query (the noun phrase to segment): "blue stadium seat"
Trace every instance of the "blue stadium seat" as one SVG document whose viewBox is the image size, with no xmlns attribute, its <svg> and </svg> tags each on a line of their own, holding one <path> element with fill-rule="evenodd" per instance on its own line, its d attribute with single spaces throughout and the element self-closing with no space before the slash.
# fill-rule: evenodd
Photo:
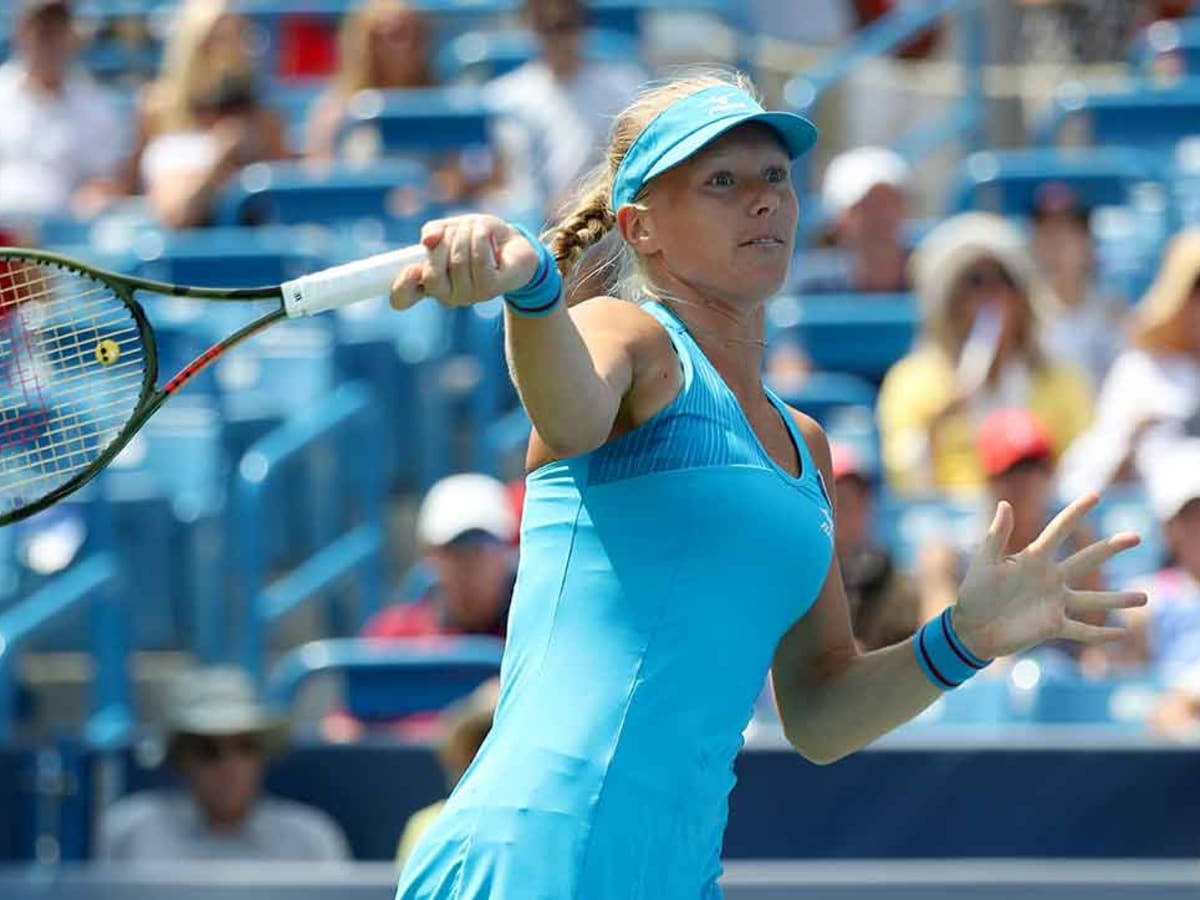
<svg viewBox="0 0 1200 900">
<path fill-rule="evenodd" d="M 837 410 L 849 407 L 874 407 L 877 390 L 871 383 L 855 375 L 839 372 L 816 371 L 807 375 L 796 385 L 772 382 L 772 387 L 784 402 L 825 424 Z"/>
<path fill-rule="evenodd" d="M 1012 689 L 1007 679 L 984 675 L 972 679 L 960 687 L 944 694 L 905 728 L 908 732 L 927 727 L 958 726 L 1001 726 L 1012 723 L 1016 718 L 1011 699 Z"/>
<path fill-rule="evenodd" d="M 985 512 L 979 504 L 961 500 L 952 500 L 941 497 L 916 498 L 900 497 L 885 491 L 879 495 L 876 505 L 876 534 L 881 543 L 891 549 L 898 566 L 904 570 L 911 570 L 922 547 L 934 539 L 949 542 L 952 547 L 963 552 L 970 552 L 979 544 L 986 529 Z"/>
<path fill-rule="evenodd" d="M 793 335 L 818 370 L 854 374 L 875 383 L 880 382 L 889 368 L 909 351 L 919 326 L 918 312 L 914 299 L 908 294 L 889 295 L 831 294 L 796 297 L 785 296 L 773 301 L 768 312 L 770 323 L 776 334 L 783 333 Z"/>
<path fill-rule="evenodd" d="M 1091 681 L 1078 678 L 1049 677 L 1041 679 L 1035 689 L 1029 719 L 1036 724 L 1073 725 L 1098 725 L 1138 732 L 1143 731 L 1158 694 L 1158 688 L 1152 682 L 1126 678 Z"/>
<path fill-rule="evenodd" d="M 253 287 L 277 284 L 325 265 L 326 237 L 317 230 L 285 227 L 261 228 L 215 228 L 173 232 L 149 231 L 138 235 L 134 249 L 138 257 L 134 274 L 158 281 L 208 287 Z M 211 302 L 202 304 L 209 315 L 215 307 Z M 228 304 L 228 308 L 248 309 L 246 304 Z"/>
<path fill-rule="evenodd" d="M 1147 182 L 1162 183 L 1161 170 L 1156 157 L 1134 149 L 1117 147 L 1097 147 L 1056 150 L 1034 149 L 983 152 L 972 154 L 960 167 L 949 205 L 949 213 L 980 209 L 1007 215 L 1026 215 L 1033 209 L 1036 190 L 1046 182 L 1066 183 L 1083 203 L 1090 207 L 1131 205 L 1133 190 Z"/>
<path fill-rule="evenodd" d="M 1130 44 L 1129 62 L 1137 74 L 1151 83 L 1170 84 L 1181 78 L 1192 78 L 1200 76 L 1200 20 L 1190 18 L 1179 20 L 1159 20 L 1143 30 Z"/>
<path fill-rule="evenodd" d="M 468 32 L 456 37 L 444 45 L 437 54 L 435 65 L 444 81 L 466 80 L 480 82 L 503 75 L 519 67 L 537 55 L 536 41 L 532 33 L 523 29 L 490 29 Z M 592 28 L 584 36 L 584 55 L 591 59 L 609 61 L 638 60 L 638 43 L 628 30 L 615 30 Z"/>
<path fill-rule="evenodd" d="M 492 115 L 479 90 L 464 86 L 383 91 L 371 90 L 360 92 L 352 98 L 340 134 L 340 142 L 362 139 L 357 136 L 366 133 L 383 154 L 419 153 L 476 147 L 485 148 L 490 144 L 489 121 Z"/>
<path fill-rule="evenodd" d="M 1137 486 L 1115 486 L 1105 491 L 1091 517 L 1098 535 L 1110 535 L 1122 531 L 1135 531 L 1142 537 L 1141 545 L 1122 553 L 1105 563 L 1102 571 L 1108 583 L 1118 586 L 1157 570 L 1164 564 L 1167 553 L 1160 525 L 1150 509 L 1144 490 Z"/>
<path fill-rule="evenodd" d="M 394 640 L 348 639 L 312 642 L 285 655 L 273 668 L 266 687 L 267 698 L 286 709 L 305 680 L 317 672 L 340 672 L 344 678 L 346 711 L 364 721 L 389 720 L 420 712 L 436 711 L 471 692 L 475 687 L 498 672 L 503 649 L 502 639 L 475 637 Z"/>
<path fill-rule="evenodd" d="M 337 165 L 325 167 L 292 163 L 258 163 L 244 169 L 233 184 L 226 188 L 219 203 L 219 219 L 227 225 L 266 224 L 296 225 L 305 224 L 336 224 L 364 219 L 397 220 L 412 228 L 433 215 L 429 193 L 429 175 L 424 166 L 412 161 L 379 161 L 366 168 Z"/>
<path fill-rule="evenodd" d="M 1049 114 L 1037 129 L 1038 142 L 1044 146 L 1056 144 L 1069 123 L 1077 120 L 1083 125 L 1085 142 L 1097 145 L 1140 148 L 1154 152 L 1169 153 L 1181 139 L 1197 134 L 1196 121 L 1200 111 L 1200 91 L 1193 80 L 1189 79 L 1162 89 L 1148 89 L 1139 85 L 1122 91 L 1089 90 L 1086 85 L 1076 82 L 1065 83 L 1056 94 Z"/>
</svg>

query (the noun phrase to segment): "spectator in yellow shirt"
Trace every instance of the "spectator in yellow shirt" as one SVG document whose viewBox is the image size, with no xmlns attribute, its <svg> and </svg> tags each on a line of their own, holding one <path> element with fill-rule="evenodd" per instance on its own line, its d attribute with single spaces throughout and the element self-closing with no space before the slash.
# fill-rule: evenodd
<svg viewBox="0 0 1200 900">
<path fill-rule="evenodd" d="M 986 483 L 974 446 L 975 431 L 990 411 L 1005 408 L 1028 408 L 1048 427 L 1056 456 L 1091 420 L 1092 399 L 1085 374 L 1048 356 L 1040 344 L 1041 313 L 1050 297 L 1049 288 L 1038 276 L 1021 231 L 1001 217 L 985 213 L 967 213 L 950 218 L 932 230 L 919 245 L 909 265 L 922 313 L 921 333 L 913 350 L 887 373 L 879 395 L 878 415 L 886 477 L 893 490 L 910 494 L 925 492 L 978 493 Z"/>
</svg>

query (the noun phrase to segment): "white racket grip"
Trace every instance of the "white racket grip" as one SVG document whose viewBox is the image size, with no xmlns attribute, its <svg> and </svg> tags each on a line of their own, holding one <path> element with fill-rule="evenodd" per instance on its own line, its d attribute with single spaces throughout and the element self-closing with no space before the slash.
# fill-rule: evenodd
<svg viewBox="0 0 1200 900">
<path fill-rule="evenodd" d="M 396 277 L 403 268 L 426 258 L 426 251 L 423 245 L 418 244 L 326 269 L 284 282 L 281 286 L 286 313 L 290 317 L 309 316 L 387 294 Z"/>
</svg>

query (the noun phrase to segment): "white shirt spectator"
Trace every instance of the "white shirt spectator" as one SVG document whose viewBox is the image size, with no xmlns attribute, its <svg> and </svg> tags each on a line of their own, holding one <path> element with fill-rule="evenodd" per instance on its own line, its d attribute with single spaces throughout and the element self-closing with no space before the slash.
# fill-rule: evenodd
<svg viewBox="0 0 1200 900">
<path fill-rule="evenodd" d="M 1180 354 L 1152 354 L 1140 349 L 1132 349 L 1122 354 L 1115 362 L 1101 389 L 1092 426 L 1074 441 L 1060 461 L 1062 496 L 1074 496 L 1106 487 L 1116 473 L 1135 440 L 1134 466 L 1143 479 L 1159 454 L 1189 437 L 1200 437 L 1200 364 L 1192 357 Z M 1142 422 L 1152 422 L 1138 440 L 1136 432 Z"/>
<path fill-rule="evenodd" d="M 325 862 L 341 861 L 350 858 L 346 841 L 338 826 L 322 812 L 294 802 L 268 797 L 259 798 L 248 816 L 234 829 L 216 833 L 202 821 L 199 808 L 185 792 L 155 791 L 135 794 L 117 801 L 102 815 L 95 856 L 100 861 L 138 861 L 255 860 Z"/>
<path fill-rule="evenodd" d="M 1093 390 L 1098 390 L 1125 344 L 1118 307 L 1098 295 L 1091 295 L 1078 307 L 1060 309 L 1054 316 L 1044 323 L 1042 335 L 1043 345 L 1049 354 L 1060 362 L 1069 363 L 1088 375 Z"/>
<path fill-rule="evenodd" d="M 515 194 L 547 195 L 551 203 L 560 202 L 575 180 L 599 159 L 612 119 L 628 104 L 645 80 L 645 74 L 637 65 L 585 59 L 570 80 L 558 81 L 544 61 L 534 60 L 490 82 L 485 89 L 485 97 L 499 111 L 515 118 L 529 133 L 520 134 L 521 129 L 498 128 L 496 136 L 505 168 L 505 174 Z"/>
<path fill-rule="evenodd" d="M 90 180 L 114 176 L 128 151 L 128 131 L 106 93 L 82 70 L 74 70 L 67 76 L 60 95 L 45 94 L 29 85 L 23 63 L 15 59 L 0 65 L 0 109 L 4 109 L 4 126 L 0 130 L 0 215 L 39 216 L 68 211 L 73 192 Z"/>
</svg>

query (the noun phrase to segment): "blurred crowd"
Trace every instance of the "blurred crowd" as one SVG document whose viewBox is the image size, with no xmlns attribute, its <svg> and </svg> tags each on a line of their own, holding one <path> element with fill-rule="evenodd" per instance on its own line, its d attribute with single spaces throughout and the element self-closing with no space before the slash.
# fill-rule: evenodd
<svg viewBox="0 0 1200 900">
<path fill-rule="evenodd" d="M 1151 722 L 1162 734 L 1194 736 L 1200 727 L 1200 227 L 1174 234 L 1145 293 L 1127 297 L 1101 278 L 1094 237 L 1094 208 L 1067 183 L 1047 179 L 1018 219 L 970 211 L 929 223 L 913 219 L 915 180 L 909 161 L 885 146 L 857 146 L 835 155 L 813 181 L 823 217 L 812 242 L 798 249 L 791 293 L 853 295 L 854 304 L 911 294 L 920 318 L 916 342 L 880 383 L 868 441 L 833 436 L 837 555 L 848 590 L 855 633 L 864 651 L 901 641 L 950 604 L 997 501 L 1012 503 L 1016 521 L 1008 553 L 1019 553 L 1069 499 L 1088 491 L 1140 498 L 1153 532 L 1142 536 L 1162 553 L 1134 577 L 1151 604 L 1124 616 L 1130 638 L 1108 647 L 1045 646 L 1028 655 L 1045 671 L 1083 678 L 1148 677 L 1164 690 Z M 213 225 L 219 195 L 250 163 L 368 161 L 374 152 L 345 127 L 362 91 L 423 91 L 439 84 L 435 28 L 424 13 L 400 0 L 366 0 L 340 23 L 297 24 L 282 73 L 266 71 L 252 24 L 228 0 L 181 0 L 173 11 L 158 71 L 123 104 L 79 63 L 84 48 L 70 0 L 15 0 L 9 59 L 0 66 L 0 227 L 7 241 L 39 242 L 39 222 L 64 215 L 85 221 L 133 203 L 162 227 L 182 229 Z M 486 151 L 430 151 L 424 160 L 438 201 L 499 212 L 533 207 L 544 222 L 598 156 L 610 120 L 651 73 L 642 59 L 595 58 L 587 49 L 583 0 L 527 0 L 522 18 L 534 41 L 533 57 L 481 89 L 498 117 Z M 346 855 L 344 839 L 320 815 L 261 797 L 261 773 L 279 732 L 236 673 L 212 673 L 189 684 L 207 697 L 177 698 L 169 731 L 169 763 L 182 775 L 183 793 L 126 799 L 106 816 L 101 847 L 104 858 L 255 855 L 335 860 Z M 417 560 L 361 636 L 382 642 L 467 634 L 503 638 L 519 550 L 521 485 L 470 472 L 439 481 L 424 496 L 416 521 Z M 1087 61 L 1115 58 L 1138 27 L 1157 17 L 1187 14 L 1189 3 L 1025 2 L 1028 51 Z M 372 729 L 441 739 L 447 778 L 454 783 L 485 736 L 496 689 L 491 683 L 443 718 L 418 717 L 368 726 L 342 710 L 327 714 L 321 726 L 328 739 L 354 740 Z M 890 9 L 888 0 L 787 4 L 752 2 L 750 17 L 782 38 L 835 40 Z M 881 525 L 886 509 L 931 502 L 955 509 L 958 518 L 921 534 L 915 552 L 903 555 Z M 802 382 L 811 367 L 806 348 L 783 338 L 770 346 L 767 378 Z M 283 76 L 319 86 L 298 129 L 272 103 Z M 1129 573 L 1109 572 L 1075 588 L 1118 588 Z M 927 56 L 940 37 L 933 32 L 903 53 Z M 209 720 L 183 717 L 206 702 L 217 710 Z M 1007 677 L 1011 659 L 982 677 Z"/>
</svg>

